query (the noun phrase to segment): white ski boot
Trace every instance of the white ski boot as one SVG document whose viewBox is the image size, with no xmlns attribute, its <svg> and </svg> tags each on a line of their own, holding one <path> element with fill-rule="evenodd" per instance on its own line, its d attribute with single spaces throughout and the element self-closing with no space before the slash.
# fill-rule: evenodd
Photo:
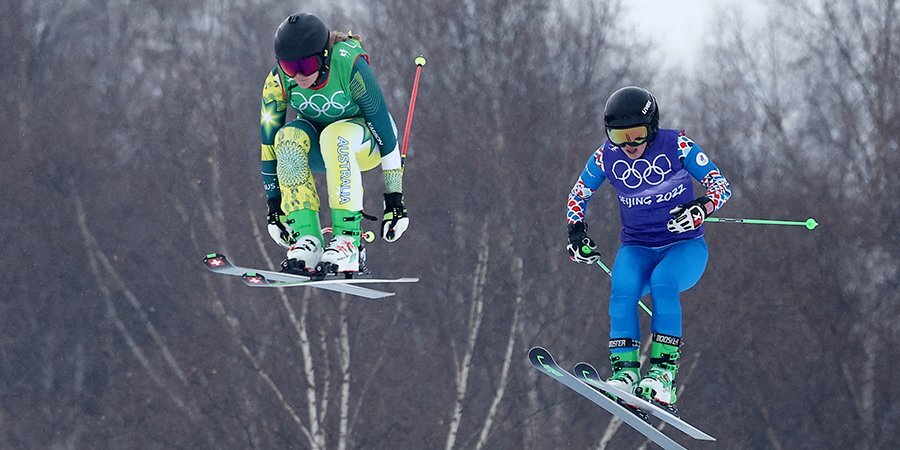
<svg viewBox="0 0 900 450">
<path fill-rule="evenodd" d="M 640 372 L 639 350 L 640 342 L 629 339 L 610 339 L 610 348 L 631 347 L 628 351 L 613 353 L 610 354 L 610 360 L 612 368 L 612 376 L 607 379 L 607 384 L 628 393 L 633 394 L 641 377 Z M 611 393 L 603 391 L 603 393 L 617 401 L 621 405 L 625 407 L 631 412 L 643 420 L 649 422 L 649 415 L 638 406 L 630 404 L 623 399 Z M 622 343 L 626 345 L 619 345 Z"/>
<path fill-rule="evenodd" d="M 323 252 L 319 265 L 319 271 L 344 273 L 345 272 L 358 272 L 360 267 L 360 250 L 356 242 L 357 240 L 350 236 L 342 235 L 335 235 Z"/>
<path fill-rule="evenodd" d="M 681 355 L 681 338 L 654 333 L 651 345 L 651 353 L 650 357 L 651 365 L 649 372 L 639 383 L 635 390 L 635 394 L 649 401 L 655 402 L 668 409 L 672 413 L 677 415 L 675 378 L 678 372 L 678 366 L 677 362 Z"/>
<path fill-rule="evenodd" d="M 360 223 L 363 217 L 362 211 L 349 211 L 332 209 L 332 227 L 333 237 L 324 251 L 320 262 L 317 268 L 317 273 L 345 273 L 349 278 L 354 272 L 365 271 L 365 251 L 361 241 Z"/>
<path fill-rule="evenodd" d="M 286 258 L 286 265 L 295 270 L 306 271 L 311 272 L 315 271 L 323 256 L 323 249 L 317 237 L 309 235 L 305 235 L 298 238 L 288 251 Z"/>
<path fill-rule="evenodd" d="M 282 263 L 282 271 L 295 274 L 306 275 L 313 272 L 320 261 L 323 251 L 323 245 L 324 240 L 321 234 L 321 228 L 318 216 L 318 211 L 310 209 L 300 209 L 288 213 L 285 223 L 289 226 L 291 234 L 294 238 L 294 243 L 290 246 L 285 259 Z"/>
<path fill-rule="evenodd" d="M 612 376 L 607 381 L 608 384 L 621 390 L 630 393 L 634 393 L 634 389 L 641 377 L 639 369 L 640 365 L 639 360 L 639 350 L 636 349 L 625 352 L 610 354 L 610 360 L 612 367 Z"/>
</svg>

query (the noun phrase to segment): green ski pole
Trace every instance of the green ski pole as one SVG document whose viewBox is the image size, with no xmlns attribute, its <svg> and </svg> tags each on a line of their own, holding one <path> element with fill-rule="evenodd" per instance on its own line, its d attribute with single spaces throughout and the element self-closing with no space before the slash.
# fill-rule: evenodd
<svg viewBox="0 0 900 450">
<path fill-rule="evenodd" d="M 598 259 L 596 264 L 600 266 L 603 270 L 605 272 L 611 277 L 611 270 L 601 261 L 603 260 Z M 652 318 L 652 311 L 639 299 L 638 305 Z M 586 254 L 589 254 L 592 250 L 589 246 L 584 246 L 581 251 Z"/>
<path fill-rule="evenodd" d="M 813 218 L 810 218 L 805 221 L 788 221 L 778 220 L 756 219 L 734 218 L 716 218 L 712 217 L 706 219 L 705 222 L 720 223 L 737 223 L 750 224 L 773 225 L 798 226 L 804 226 L 809 230 L 815 229 L 818 225 L 817 221 Z"/>
</svg>

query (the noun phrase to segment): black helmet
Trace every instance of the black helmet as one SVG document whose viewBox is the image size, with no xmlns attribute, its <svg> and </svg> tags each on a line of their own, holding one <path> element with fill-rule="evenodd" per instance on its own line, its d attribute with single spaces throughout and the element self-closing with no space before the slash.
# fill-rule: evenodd
<svg viewBox="0 0 900 450">
<path fill-rule="evenodd" d="M 659 111 L 655 97 L 648 91 L 642 88 L 634 86 L 628 86 L 616 90 L 608 99 L 605 107 L 604 122 L 607 129 L 616 129 L 627 128 L 646 124 L 648 128 L 648 136 L 647 141 L 652 141 L 658 132 L 659 124 Z"/>
<path fill-rule="evenodd" d="M 323 22 L 316 16 L 306 13 L 297 13 L 288 17 L 281 23 L 276 32 L 274 42 L 274 47 L 276 59 L 283 60 L 299 60 L 306 57 L 322 53 L 328 44 L 329 36 L 329 31 Z"/>
</svg>

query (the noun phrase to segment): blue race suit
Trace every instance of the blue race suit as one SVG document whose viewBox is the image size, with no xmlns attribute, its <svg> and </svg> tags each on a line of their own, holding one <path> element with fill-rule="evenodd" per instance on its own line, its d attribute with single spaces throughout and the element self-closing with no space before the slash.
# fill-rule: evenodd
<svg viewBox="0 0 900 450">
<path fill-rule="evenodd" d="M 680 293 L 690 288 L 698 282 L 707 264 L 708 254 L 702 226 L 694 230 L 678 234 L 668 231 L 666 224 L 671 218 L 670 209 L 694 199 L 692 178 L 706 186 L 706 196 L 717 211 L 731 195 L 728 182 L 699 146 L 679 130 L 661 129 L 639 159 L 632 160 L 618 147 L 607 141 L 593 153 L 569 195 L 567 213 L 567 223 L 584 222 L 588 202 L 604 180 L 608 179 L 617 194 L 622 225 L 621 244 L 612 269 L 612 287 L 609 306 L 610 322 L 610 339 L 632 338 L 637 343 L 640 339 L 637 301 L 649 292 L 652 296 L 654 312 L 651 326 L 653 333 L 682 337 Z M 617 348 L 612 351 L 628 351 L 628 348 Z"/>
</svg>

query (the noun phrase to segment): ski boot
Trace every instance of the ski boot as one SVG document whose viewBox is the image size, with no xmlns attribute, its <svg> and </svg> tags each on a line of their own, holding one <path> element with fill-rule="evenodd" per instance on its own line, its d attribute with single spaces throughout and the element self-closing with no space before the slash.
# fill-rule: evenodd
<svg viewBox="0 0 900 450">
<path fill-rule="evenodd" d="M 365 256 L 365 251 L 361 247 L 361 241 L 360 222 L 363 214 L 359 211 L 354 212 L 332 209 L 332 221 L 333 237 L 324 251 L 321 259 L 316 268 L 317 272 L 322 274 L 335 273 L 344 273 L 347 278 L 351 278 L 353 274 L 365 269 L 365 264 L 361 261 Z"/>
<path fill-rule="evenodd" d="M 639 350 L 640 343 L 627 338 L 625 339 L 610 339 L 610 348 L 630 347 L 632 349 L 622 352 L 614 352 L 610 354 L 610 360 L 612 368 L 612 375 L 605 381 L 610 385 L 623 391 L 630 393 L 634 393 L 634 388 L 641 377 L 640 373 Z M 649 422 L 649 415 L 636 405 L 631 405 L 616 396 L 605 393 L 608 396 L 613 399 L 643 420 Z M 615 345 L 624 341 L 626 345 Z"/>
<path fill-rule="evenodd" d="M 619 389 L 629 393 L 633 393 L 635 385 L 641 379 L 640 372 L 639 352 L 638 348 L 633 348 L 635 349 L 624 352 L 610 354 L 610 360 L 612 367 L 612 376 L 607 379 L 607 383 Z"/>
<path fill-rule="evenodd" d="M 634 391 L 636 395 L 657 404 L 677 416 L 676 399 L 676 387 L 674 382 L 678 369 L 677 362 L 681 355 L 681 338 L 654 333 L 651 348 L 650 360 L 651 364 L 650 371 L 638 384 Z"/>
<path fill-rule="evenodd" d="M 323 254 L 323 239 L 317 211 L 305 209 L 292 212 L 288 215 L 286 223 L 290 228 L 295 242 L 289 249 L 285 259 L 282 263 L 282 271 L 284 272 L 308 276 L 313 274 Z"/>
</svg>

